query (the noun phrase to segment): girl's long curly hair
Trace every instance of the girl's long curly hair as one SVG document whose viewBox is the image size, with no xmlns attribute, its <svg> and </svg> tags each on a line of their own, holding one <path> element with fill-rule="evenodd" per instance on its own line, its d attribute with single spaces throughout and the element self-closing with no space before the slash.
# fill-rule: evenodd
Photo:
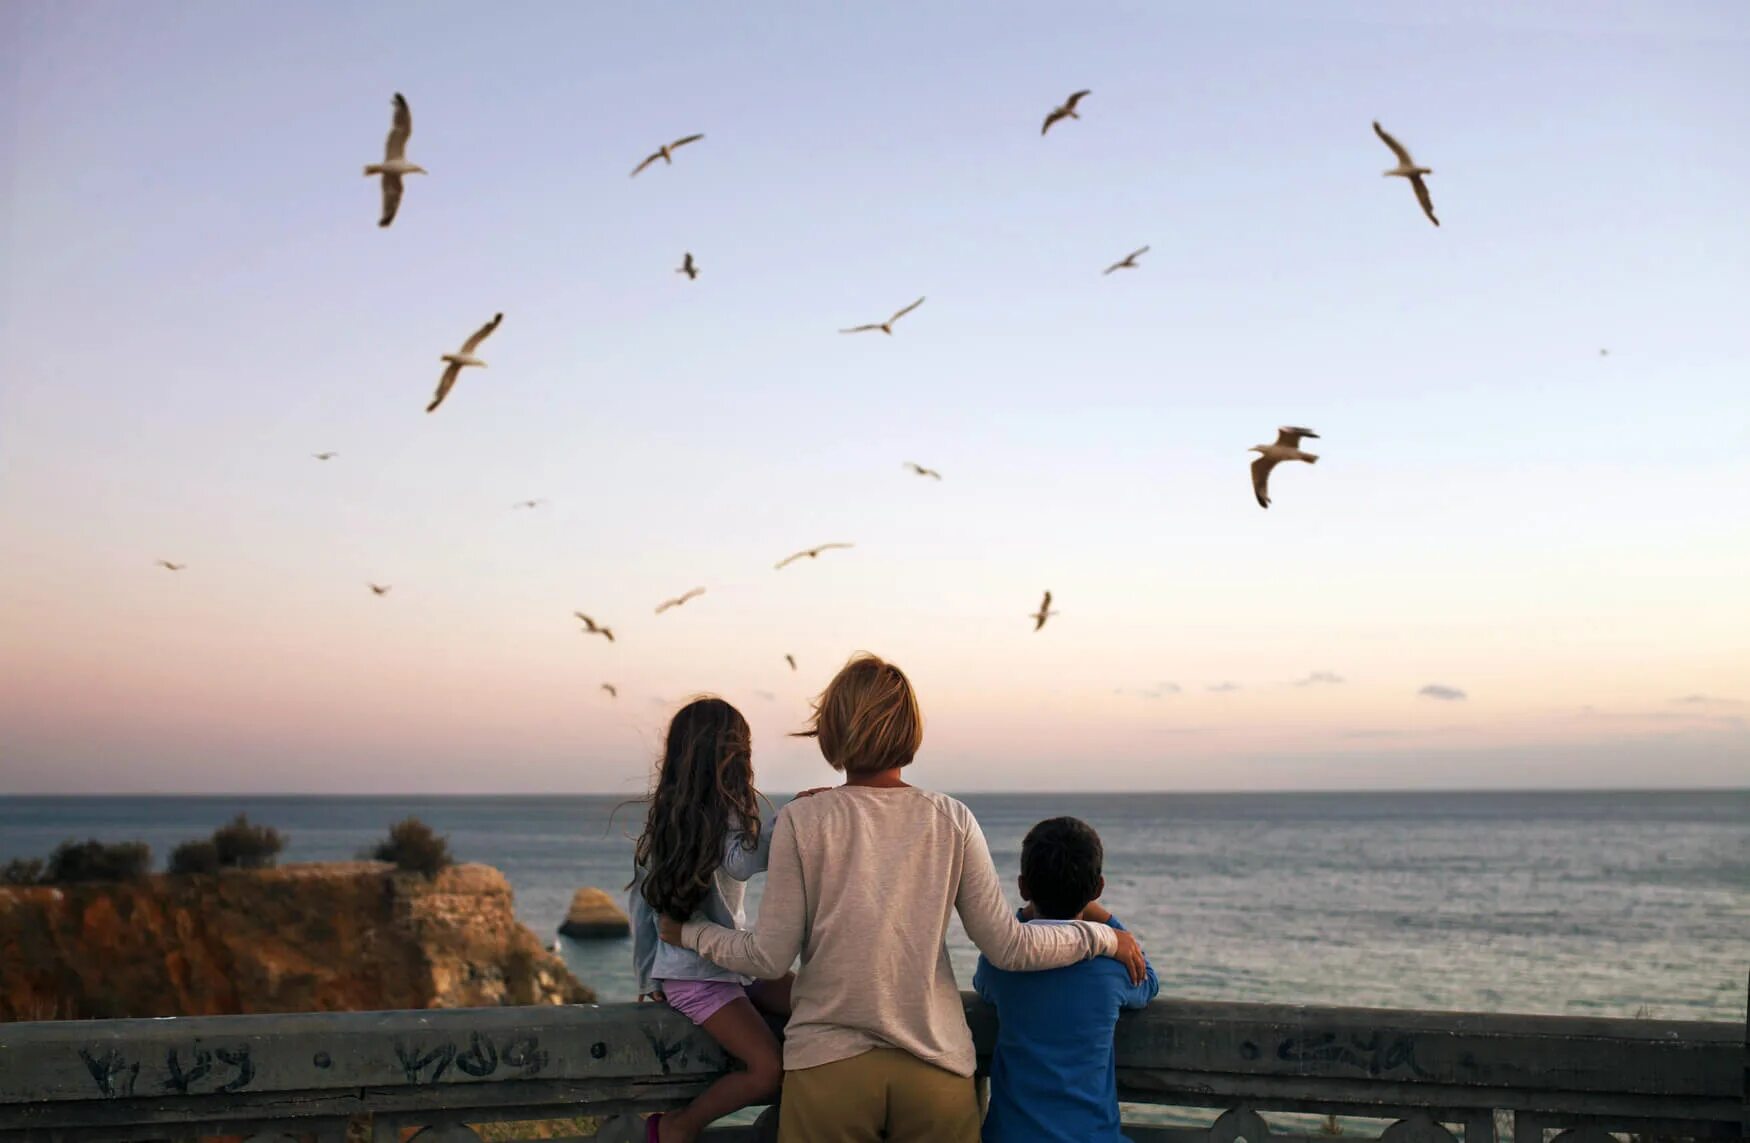
<svg viewBox="0 0 1750 1143">
<path fill-rule="evenodd" d="M 760 796 L 753 783 L 750 728 L 737 708 L 720 698 L 708 697 L 694 700 L 677 712 L 669 724 L 664 752 L 643 831 L 636 844 L 635 859 L 644 872 L 641 894 L 653 910 L 682 922 L 691 917 L 712 889 L 714 874 L 724 861 L 727 838 L 732 830 L 743 830 L 751 847 L 757 845 L 761 829 Z"/>
</svg>

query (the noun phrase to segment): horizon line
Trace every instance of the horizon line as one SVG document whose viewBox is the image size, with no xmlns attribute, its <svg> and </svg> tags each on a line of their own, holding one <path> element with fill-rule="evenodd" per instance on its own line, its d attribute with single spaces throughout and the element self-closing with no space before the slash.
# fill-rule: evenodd
<svg viewBox="0 0 1750 1143">
<path fill-rule="evenodd" d="M 1332 796 L 1422 794 L 1435 795 L 1669 793 L 1750 793 L 1750 785 L 1696 785 L 1690 786 L 1446 787 L 1297 788 L 1265 790 L 1088 789 L 1050 789 L 1028 790 L 977 789 L 942 790 L 952 796 L 1144 796 L 1169 795 L 1186 797 L 1315 795 Z M 629 795 L 603 791 L 561 791 L 549 790 L 508 793 L 453 792 L 318 792 L 314 791 L 228 792 L 138 791 L 93 792 L 85 791 L 16 793 L 6 795 L 8 799 L 38 799 L 169 798 L 220 800 L 246 798 L 278 799 L 311 798 L 512 800 L 534 798 L 622 798 L 641 801 L 646 792 Z M 793 796 L 796 791 L 759 791 L 766 796 Z"/>
</svg>

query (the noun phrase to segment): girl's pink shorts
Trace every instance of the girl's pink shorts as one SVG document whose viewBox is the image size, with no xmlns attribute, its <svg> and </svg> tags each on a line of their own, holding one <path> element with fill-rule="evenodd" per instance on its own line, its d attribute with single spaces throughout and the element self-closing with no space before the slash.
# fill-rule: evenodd
<svg viewBox="0 0 1750 1143">
<path fill-rule="evenodd" d="M 654 982 L 656 987 L 662 991 L 669 1005 L 696 1025 L 701 1025 L 733 1000 L 748 996 L 747 987 L 732 981 L 659 980 Z"/>
</svg>

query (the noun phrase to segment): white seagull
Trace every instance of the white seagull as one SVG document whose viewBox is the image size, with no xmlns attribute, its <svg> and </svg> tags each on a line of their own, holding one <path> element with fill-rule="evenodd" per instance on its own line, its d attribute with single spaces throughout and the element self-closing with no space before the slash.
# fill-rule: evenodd
<svg viewBox="0 0 1750 1143">
<path fill-rule="evenodd" d="M 903 463 L 905 467 L 918 476 L 932 478 L 939 482 L 942 478 L 940 473 L 917 463 L 908 461 Z"/>
<path fill-rule="evenodd" d="M 786 654 L 784 657 L 793 672 L 798 669 L 797 662 L 792 654 Z"/>
<path fill-rule="evenodd" d="M 618 698 L 618 690 L 613 684 L 603 683 L 600 688 L 607 693 L 613 698 Z"/>
<path fill-rule="evenodd" d="M 333 459 L 340 454 L 331 451 L 312 454 L 313 458 L 319 461 L 327 461 Z"/>
<path fill-rule="evenodd" d="M 704 594 L 706 589 L 701 586 L 688 591 L 677 597 L 666 600 L 655 609 L 655 614 L 659 615 L 669 609 L 683 605 L 692 599 Z"/>
<path fill-rule="evenodd" d="M 1319 434 L 1309 429 L 1298 427 L 1281 427 L 1276 442 L 1270 445 L 1253 446 L 1249 450 L 1262 454 L 1251 465 L 1253 487 L 1260 506 L 1267 509 L 1270 503 L 1267 487 L 1270 472 L 1281 461 L 1302 461 L 1315 464 L 1319 456 L 1301 451 L 1299 447 L 1302 438 L 1318 439 Z"/>
<path fill-rule="evenodd" d="M 775 565 L 775 570 L 780 570 L 791 563 L 804 558 L 817 559 L 822 552 L 829 550 L 853 548 L 855 544 L 844 542 L 833 542 L 800 551 L 786 557 Z"/>
<path fill-rule="evenodd" d="M 704 134 L 693 134 L 661 146 L 658 150 L 643 160 L 630 174 L 635 177 L 659 159 L 663 160 L 667 164 L 672 164 L 672 151 L 677 148 L 704 139 Z"/>
<path fill-rule="evenodd" d="M 1048 619 L 1059 613 L 1051 609 L 1052 593 L 1048 590 L 1043 593 L 1043 598 L 1038 611 L 1030 616 L 1035 622 L 1034 632 L 1041 630 Z"/>
<path fill-rule="evenodd" d="M 379 597 L 387 595 L 392 589 L 392 585 L 381 585 L 373 582 L 368 585 L 373 594 Z"/>
<path fill-rule="evenodd" d="M 916 301 L 896 312 L 886 322 L 865 324 L 841 330 L 839 332 L 849 334 L 878 330 L 891 336 L 893 332 L 892 327 L 897 321 L 922 305 L 926 298 L 920 296 Z"/>
<path fill-rule="evenodd" d="M 1065 118 L 1071 118 L 1080 119 L 1076 107 L 1080 100 L 1091 93 L 1089 90 L 1081 90 L 1071 94 L 1063 105 L 1055 108 L 1046 116 L 1041 133 L 1043 137 L 1052 125 Z"/>
<path fill-rule="evenodd" d="M 409 105 L 402 94 L 396 92 L 393 97 L 394 111 L 391 128 L 386 139 L 384 161 L 364 166 L 365 176 L 381 176 L 383 210 L 379 222 L 379 227 L 388 227 L 395 218 L 403 193 L 403 176 L 412 173 L 427 174 L 425 169 L 405 159 L 406 146 L 412 132 L 412 123 Z"/>
<path fill-rule="evenodd" d="M 467 339 L 457 353 L 443 355 L 441 359 L 448 363 L 432 401 L 426 409 L 428 413 L 435 411 L 447 396 L 455 384 L 461 369 L 466 366 L 486 367 L 486 363 L 474 355 L 474 351 L 501 323 L 503 314 L 499 313 Z"/>
<path fill-rule="evenodd" d="M 1434 173 L 1431 169 L 1417 165 L 1406 148 L 1374 121 L 1372 125 L 1376 134 L 1392 151 L 1398 160 L 1397 166 L 1381 173 L 1387 177 L 1402 177 L 1408 179 L 1414 190 L 1417 199 L 1424 213 L 1437 228 L 1440 224 L 1435 215 L 1431 197 L 1423 177 Z"/>
<path fill-rule="evenodd" d="M 185 569 L 186 564 L 182 563 L 176 563 L 166 560 L 161 559 L 156 561 L 156 565 L 172 572 L 179 572 Z"/>
<path fill-rule="evenodd" d="M 1103 271 L 1104 276 L 1120 269 L 1134 269 L 1139 267 L 1135 260 L 1143 254 L 1149 251 L 1150 247 L 1146 245 L 1129 254 L 1119 261 L 1112 264 Z"/>
<path fill-rule="evenodd" d="M 683 263 L 676 271 L 687 276 L 691 280 L 696 280 L 699 272 L 693 255 L 689 252 L 685 252 Z"/>
</svg>

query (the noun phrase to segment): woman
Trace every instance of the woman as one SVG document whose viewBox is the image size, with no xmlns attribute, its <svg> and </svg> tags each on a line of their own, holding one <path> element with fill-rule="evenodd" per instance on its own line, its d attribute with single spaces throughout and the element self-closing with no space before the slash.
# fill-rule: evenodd
<svg viewBox="0 0 1750 1143">
<path fill-rule="evenodd" d="M 848 1143 L 867 1140 L 977 1143 L 980 1115 L 973 1084 L 975 1053 L 944 943 L 951 913 L 958 912 L 968 934 L 992 965 L 1017 971 L 1054 968 L 1100 954 L 1119 958 L 1138 981 L 1146 970 L 1141 949 L 1129 933 L 1081 921 L 1058 926 L 1028 926 L 1018 921 L 1003 895 L 983 834 L 969 810 L 955 799 L 911 786 L 901 776 L 922 742 L 922 719 L 910 683 L 898 668 L 872 655 L 857 655 L 841 670 L 818 700 L 810 729 L 828 763 L 847 775 L 844 785 L 786 806 L 773 829 L 766 890 L 756 928 L 741 931 L 702 921 L 662 920 L 661 937 L 734 971 L 765 979 L 780 978 L 800 954 L 784 1048 L 785 1072 L 779 1143 Z"/>
</svg>

